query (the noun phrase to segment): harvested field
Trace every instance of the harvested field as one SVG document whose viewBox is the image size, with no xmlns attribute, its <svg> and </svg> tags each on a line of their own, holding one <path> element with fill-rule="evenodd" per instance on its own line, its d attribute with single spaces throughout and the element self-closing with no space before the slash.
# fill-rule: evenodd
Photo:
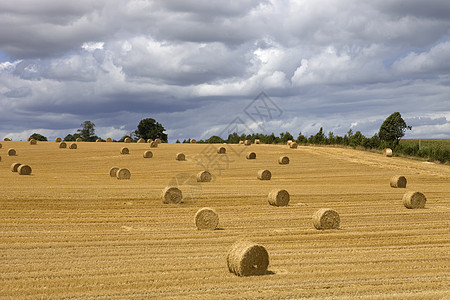
<svg viewBox="0 0 450 300">
<path fill-rule="evenodd" d="M 76 151 L 62 151 L 52 142 L 40 142 L 31 148 L 27 142 L 11 141 L 7 146 L 18 150 L 20 161 L 32 166 L 33 172 L 28 176 L 20 176 L 9 169 L 18 157 L 9 157 L 5 148 L 0 149 L 0 255 L 1 297 L 7 299 L 104 298 L 127 299 L 195 298 L 238 299 L 246 298 L 387 299 L 442 299 L 450 294 L 450 166 L 342 148 L 300 146 L 291 150 L 285 145 L 258 145 L 258 160 L 247 160 L 248 147 L 226 144 L 227 155 L 220 155 L 213 151 L 207 166 L 200 166 L 194 158 L 181 163 L 173 159 L 179 151 L 193 158 L 209 146 L 204 144 L 161 144 L 155 149 L 151 164 L 143 163 L 142 153 L 148 149 L 148 143 L 127 143 L 130 155 L 121 155 L 118 150 L 126 143 L 85 143 Z M 227 254 L 234 243 L 243 238 L 264 246 L 270 258 L 266 275 L 241 277 L 230 272 L 227 265 Z M 340 229 L 316 230 L 310 217 L 321 208 L 330 208 L 340 213 Z M 201 207 L 212 207 L 220 213 L 220 228 L 213 230 L 197 230 L 192 218 Z M 161 202 L 161 192 L 170 182 L 178 182 L 178 187 L 183 193 L 183 202 L 171 206 Z M 410 190 L 423 192 L 427 200 L 425 209 L 407 209 L 402 202 L 403 193 Z M 267 196 L 272 189 L 289 189 L 290 199 L 288 206 L 275 208 L 267 203 Z M 130 180 L 117 180 L 107 175 L 113 165 L 133 171 Z M 400 174 L 408 179 L 407 189 L 390 188 L 390 177 Z M 207 183 L 197 182 L 196 174 L 207 167 L 215 179 Z M 267 168 L 275 175 L 270 181 L 256 180 L 256 171 Z M 278 158 L 287 155 L 291 158 L 289 165 L 279 165 Z"/>
</svg>

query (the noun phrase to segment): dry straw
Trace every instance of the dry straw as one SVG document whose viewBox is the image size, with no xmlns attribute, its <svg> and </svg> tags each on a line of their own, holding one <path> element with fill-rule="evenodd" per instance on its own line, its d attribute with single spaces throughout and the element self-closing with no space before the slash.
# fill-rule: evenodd
<svg viewBox="0 0 450 300">
<path fill-rule="evenodd" d="M 137 143 L 145 143 L 146 142 L 145 139 L 141 138 L 139 139 L 138 139 Z"/>
<path fill-rule="evenodd" d="M 390 186 L 393 188 L 406 188 L 407 183 L 407 179 L 403 176 L 396 175 L 392 177 L 391 176 L 390 182 Z"/>
<path fill-rule="evenodd" d="M 96 139 L 97 144 L 98 143 L 103 141 L 100 139 Z"/>
<path fill-rule="evenodd" d="M 279 156 L 278 163 L 281 164 L 289 164 L 290 161 L 288 156 L 281 156 L 280 158 Z"/>
<path fill-rule="evenodd" d="M 126 143 L 131 143 L 131 138 L 127 137 L 124 139 L 125 144 Z"/>
<path fill-rule="evenodd" d="M 16 156 L 17 154 L 15 149 L 11 148 L 9 150 L 8 148 L 7 155 L 10 156 Z"/>
<path fill-rule="evenodd" d="M 153 155 L 152 151 L 148 150 L 144 152 L 143 157 L 146 158 L 152 158 L 153 156 Z"/>
<path fill-rule="evenodd" d="M 269 264 L 269 256 L 267 250 L 263 246 L 250 241 L 242 240 L 244 241 L 238 241 L 233 244 L 227 256 L 227 262 L 229 271 L 239 276 L 246 276 L 263 275 L 267 273 L 267 268 Z"/>
<path fill-rule="evenodd" d="M 210 182 L 212 178 L 212 176 L 210 172 L 206 171 L 202 171 L 198 173 L 197 174 L 197 182 Z"/>
<path fill-rule="evenodd" d="M 37 143 L 38 142 L 34 139 L 30 139 L 29 144 L 32 145 L 36 145 Z"/>
<path fill-rule="evenodd" d="M 295 142 L 291 142 L 289 145 L 290 148 L 293 149 L 297 149 L 298 148 L 298 144 Z"/>
<path fill-rule="evenodd" d="M 259 139 L 255 139 L 254 143 L 256 144 L 260 144 L 260 140 Z"/>
<path fill-rule="evenodd" d="M 244 144 L 244 141 L 239 141 L 239 145 Z"/>
<path fill-rule="evenodd" d="M 290 145 L 293 141 L 292 140 L 288 140 L 287 143 L 288 146 L 290 146 Z"/>
<path fill-rule="evenodd" d="M 121 169 L 117 170 L 116 175 L 117 179 L 122 180 L 127 180 L 131 178 L 131 174 L 129 170 L 125 168 L 119 168 Z"/>
<path fill-rule="evenodd" d="M 109 172 L 110 176 L 111 177 L 115 177 L 117 176 L 117 172 L 119 169 L 119 167 L 112 167 Z"/>
<path fill-rule="evenodd" d="M 28 142 L 32 140 L 33 138 L 31 136 L 27 138 L 27 140 Z"/>
<path fill-rule="evenodd" d="M 176 160 L 181 161 L 185 161 L 185 155 L 182 153 L 177 153 L 176 156 Z"/>
<path fill-rule="evenodd" d="M 106 142 L 112 142 L 112 138 L 108 138 L 107 137 Z"/>
<path fill-rule="evenodd" d="M 82 142 L 83 141 L 82 138 L 80 138 L 80 137 L 76 139 L 76 142 Z"/>
<path fill-rule="evenodd" d="M 146 142 L 149 143 L 153 142 L 153 139 L 149 138 L 149 140 L 148 138 Z"/>
<path fill-rule="evenodd" d="M 176 204 L 181 203 L 182 199 L 182 194 L 181 190 L 176 187 L 166 187 L 162 192 L 161 196 L 163 201 L 163 203 L 168 204 L 173 203 L 171 204 Z"/>
<path fill-rule="evenodd" d="M 77 144 L 75 143 L 71 143 L 69 147 L 69 149 L 77 149 Z"/>
<path fill-rule="evenodd" d="M 249 152 L 246 156 L 247 159 L 256 159 L 256 153 L 254 152 Z"/>
<path fill-rule="evenodd" d="M 411 209 L 416 209 L 425 208 L 425 204 L 427 200 L 424 194 L 420 192 L 412 191 L 408 191 L 410 192 L 406 192 L 403 196 L 403 203 L 406 208 Z"/>
<path fill-rule="evenodd" d="M 18 171 L 19 175 L 30 175 L 32 172 L 32 170 L 30 166 L 25 164 L 18 166 L 17 173 Z"/>
<path fill-rule="evenodd" d="M 383 149 L 383 155 L 387 157 L 392 157 L 392 149 L 388 148 L 384 148 L 386 149 Z"/>
<path fill-rule="evenodd" d="M 0 142 L 0 150 L 2 148 L 2 144 Z"/>
<path fill-rule="evenodd" d="M 274 189 L 269 193 L 268 198 L 269 204 L 275 206 L 287 206 L 290 200 L 290 196 L 288 192 L 286 190 L 280 189 Z"/>
<path fill-rule="evenodd" d="M 59 143 L 63 141 L 62 140 L 60 137 L 56 137 L 58 138 L 55 138 L 55 142 Z"/>
<path fill-rule="evenodd" d="M 11 166 L 11 171 L 13 172 L 17 172 L 19 167 L 21 166 L 21 163 L 13 163 Z"/>
<path fill-rule="evenodd" d="M 67 146 L 66 142 L 62 141 L 64 142 L 60 142 L 59 144 L 59 148 L 63 148 L 61 149 L 66 148 L 67 148 Z"/>
<path fill-rule="evenodd" d="M 220 154 L 226 154 L 226 148 L 224 147 L 220 147 L 217 149 L 217 153 Z"/>
<path fill-rule="evenodd" d="M 196 139 L 190 139 L 190 143 L 193 144 L 197 143 L 196 142 Z"/>
<path fill-rule="evenodd" d="M 265 169 L 260 169 L 262 170 L 259 170 L 257 174 L 257 178 L 261 180 L 270 180 L 271 178 L 271 173 L 270 171 Z"/>
<path fill-rule="evenodd" d="M 126 147 L 122 147 L 120 151 L 121 154 L 129 154 L 129 149 Z"/>
<path fill-rule="evenodd" d="M 156 141 L 152 141 L 151 143 L 150 141 L 150 147 L 153 148 L 157 148 L 158 147 L 158 143 Z"/>
<path fill-rule="evenodd" d="M 161 139 L 159 138 L 155 139 L 155 140 L 158 144 L 162 143 Z"/>
<path fill-rule="evenodd" d="M 244 143 L 244 145 L 249 146 L 251 145 L 251 140 L 245 140 Z"/>
<path fill-rule="evenodd" d="M 320 209 L 314 213 L 312 218 L 314 227 L 319 230 L 334 229 L 338 229 L 340 224 L 340 218 L 338 213 L 331 209 L 324 208 Z"/>
<path fill-rule="evenodd" d="M 0 157 L 0 162 L 1 160 L 1 155 Z"/>
<path fill-rule="evenodd" d="M 196 215 L 195 216 L 195 223 L 198 230 L 214 230 L 217 228 L 219 221 L 219 216 L 217 212 L 215 210 L 211 208 L 206 207 L 197 211 Z"/>
</svg>

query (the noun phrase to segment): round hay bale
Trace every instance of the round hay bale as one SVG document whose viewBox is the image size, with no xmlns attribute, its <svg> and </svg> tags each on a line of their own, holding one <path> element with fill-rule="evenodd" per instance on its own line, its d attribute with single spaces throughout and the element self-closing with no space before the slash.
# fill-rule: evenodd
<svg viewBox="0 0 450 300">
<path fill-rule="evenodd" d="M 281 164 L 289 164 L 290 161 L 288 156 L 281 156 L 280 158 L 279 156 L 278 163 Z"/>
<path fill-rule="evenodd" d="M 206 171 L 202 171 L 197 174 L 197 182 L 210 182 L 212 178 L 212 176 L 210 172 Z"/>
<path fill-rule="evenodd" d="M 137 143 L 145 143 L 146 142 L 145 139 L 141 138 L 139 139 L 138 139 Z"/>
<path fill-rule="evenodd" d="M 60 137 L 56 137 L 58 138 L 55 138 L 55 142 L 59 143 L 63 141 L 62 140 Z"/>
<path fill-rule="evenodd" d="M 384 148 L 386 149 L 383 149 L 383 155 L 387 157 L 392 157 L 392 149 L 388 148 Z"/>
<path fill-rule="evenodd" d="M 2 148 L 2 144 L 0 142 L 0 150 Z"/>
<path fill-rule="evenodd" d="M 260 140 L 259 139 L 255 139 L 254 143 L 256 144 L 260 144 Z"/>
<path fill-rule="evenodd" d="M 298 144 L 295 142 L 291 142 L 289 145 L 290 148 L 293 149 L 297 149 L 298 148 Z"/>
<path fill-rule="evenodd" d="M 143 157 L 146 158 L 152 158 L 153 156 L 153 155 L 152 151 L 148 150 L 144 152 Z"/>
<path fill-rule="evenodd" d="M 163 203 L 167 204 L 171 203 L 176 204 L 181 203 L 182 199 L 182 194 L 181 190 L 176 187 L 166 187 L 162 192 L 161 198 L 162 196 Z"/>
<path fill-rule="evenodd" d="M 122 147 L 120 151 L 120 154 L 129 154 L 129 149 L 126 147 Z"/>
<path fill-rule="evenodd" d="M 122 180 L 127 180 L 131 178 L 131 174 L 129 170 L 125 168 L 121 168 L 117 170 L 116 175 L 117 179 Z"/>
<path fill-rule="evenodd" d="M 338 213 L 331 209 L 324 208 L 320 209 L 314 213 L 312 218 L 314 227 L 319 230 L 334 229 L 338 229 L 340 224 L 340 218 Z"/>
<path fill-rule="evenodd" d="M 195 216 L 195 223 L 198 230 L 215 230 L 217 227 L 219 222 L 219 218 L 218 214 L 215 210 L 211 208 L 206 207 L 197 211 L 196 215 Z"/>
<path fill-rule="evenodd" d="M 67 146 L 66 142 L 62 141 L 64 142 L 60 142 L 59 144 L 59 148 L 67 148 Z"/>
<path fill-rule="evenodd" d="M 76 142 L 82 142 L 83 141 L 81 137 L 80 137 L 76 139 Z"/>
<path fill-rule="evenodd" d="M 163 143 L 162 142 L 160 138 L 158 138 L 154 140 L 159 144 Z"/>
<path fill-rule="evenodd" d="M 403 176 L 396 175 L 392 177 L 391 176 L 390 182 L 390 186 L 393 188 L 406 188 L 407 183 L 407 179 Z"/>
<path fill-rule="evenodd" d="M 131 143 L 132 140 L 130 139 L 132 138 L 126 137 L 124 140 L 125 143 Z"/>
<path fill-rule="evenodd" d="M 217 153 L 220 154 L 226 154 L 226 148 L 224 147 L 220 147 L 217 149 Z"/>
<path fill-rule="evenodd" d="M 4 141 L 11 141 L 11 139 L 6 137 L 5 139 L 4 137 Z"/>
<path fill-rule="evenodd" d="M 156 141 L 152 141 L 151 143 L 150 141 L 150 148 L 157 148 L 158 147 L 158 143 Z"/>
<path fill-rule="evenodd" d="M 290 145 L 293 141 L 292 140 L 288 140 L 287 143 L 288 146 L 290 146 Z"/>
<path fill-rule="evenodd" d="M 17 172 L 19 167 L 21 166 L 21 163 L 13 163 L 11 166 L 11 171 L 13 172 Z"/>
<path fill-rule="evenodd" d="M 268 198 L 269 204 L 275 206 L 287 206 L 290 200 L 290 196 L 288 192 L 286 190 L 280 189 L 274 189 L 269 193 Z"/>
<path fill-rule="evenodd" d="M 271 173 L 270 171 L 265 169 L 260 169 L 262 170 L 259 170 L 257 174 L 257 178 L 261 180 L 270 180 L 271 178 Z"/>
<path fill-rule="evenodd" d="M 11 148 L 9 150 L 8 148 L 7 155 L 10 156 L 16 156 L 17 154 L 15 149 Z"/>
<path fill-rule="evenodd" d="M 102 142 L 101 139 L 96 139 L 97 144 L 98 142 Z"/>
<path fill-rule="evenodd" d="M 246 155 L 246 159 L 256 159 L 256 153 L 254 152 L 250 152 Z"/>
<path fill-rule="evenodd" d="M 245 144 L 244 143 L 244 141 L 239 141 L 239 145 Z"/>
<path fill-rule="evenodd" d="M 116 177 L 117 175 L 117 171 L 121 168 L 117 167 L 112 167 L 109 172 L 111 178 L 112 177 Z"/>
<path fill-rule="evenodd" d="M 244 241 L 238 241 L 233 244 L 227 256 L 227 263 L 229 271 L 234 274 L 240 276 L 246 276 L 263 275 L 267 273 L 267 268 L 269 264 L 269 256 L 267 250 L 261 245 L 259 245 L 251 241 Z"/>
<path fill-rule="evenodd" d="M 75 143 L 71 143 L 69 147 L 69 149 L 77 149 L 77 144 Z"/>
<path fill-rule="evenodd" d="M 37 143 L 38 142 L 34 139 L 31 139 L 29 142 L 30 145 L 36 145 Z"/>
<path fill-rule="evenodd" d="M 19 175 L 30 175 L 32 172 L 32 170 L 30 166 L 25 164 L 18 166 L 17 173 L 18 171 Z"/>
<path fill-rule="evenodd" d="M 33 138 L 31 136 L 27 138 L 27 140 L 28 142 L 32 140 Z"/>
<path fill-rule="evenodd" d="M 250 146 L 251 144 L 251 140 L 245 140 L 244 143 L 245 146 Z"/>
<path fill-rule="evenodd" d="M 176 156 L 176 160 L 181 161 L 185 161 L 185 155 L 182 153 L 177 153 Z"/>
<path fill-rule="evenodd" d="M 196 142 L 196 140 L 194 139 L 190 139 L 190 143 L 192 144 L 195 144 Z"/>
<path fill-rule="evenodd" d="M 153 141 L 150 137 L 149 140 L 148 138 L 146 142 L 149 143 L 153 142 Z"/>
<path fill-rule="evenodd" d="M 0 157 L 0 163 L 1 161 L 1 155 Z"/>
<path fill-rule="evenodd" d="M 106 142 L 112 142 L 112 138 L 109 138 L 109 136 L 106 140 Z"/>
<path fill-rule="evenodd" d="M 406 192 L 403 196 L 403 203 L 406 208 L 411 209 L 416 209 L 425 208 L 426 200 L 427 200 L 424 194 L 420 192 L 412 191 L 408 191 L 410 192 Z"/>
</svg>

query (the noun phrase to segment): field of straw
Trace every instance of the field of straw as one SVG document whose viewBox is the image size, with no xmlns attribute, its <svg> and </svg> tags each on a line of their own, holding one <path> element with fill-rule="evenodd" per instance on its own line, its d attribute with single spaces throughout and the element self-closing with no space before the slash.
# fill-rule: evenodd
<svg viewBox="0 0 450 300">
<path fill-rule="evenodd" d="M 61 148 L 57 142 L 37 142 L 36 146 L 25 142 L 2 142 L 0 168 L 0 299 L 108 298 L 121 299 L 181 299 L 254 299 L 307 298 L 328 299 L 445 299 L 450 293 L 450 167 L 349 149 L 299 146 L 296 150 L 284 145 L 249 145 L 159 144 L 151 158 L 143 158 L 144 151 L 151 149 L 148 143 L 97 143 L 77 142 L 77 149 Z M 232 245 L 243 238 L 265 247 L 269 256 L 268 272 L 264 275 L 239 277 L 227 268 L 227 255 Z M 339 213 L 340 229 L 318 230 L 313 227 L 312 215 L 321 208 L 329 208 Z M 205 206 L 212 209 L 220 216 L 217 230 L 198 230 L 194 221 L 197 211 Z M 407 191 L 420 191 L 427 199 L 425 209 L 406 209 L 401 199 Z M 163 204 L 160 193 L 168 185 L 179 187 L 183 194 L 183 203 Z M 269 205 L 268 194 L 275 189 L 284 189 L 290 194 L 288 206 Z M 109 175 L 111 167 L 126 168 L 132 173 L 129 180 L 120 180 Z M 32 167 L 32 175 L 21 175 L 11 171 L 11 165 L 16 162 Z M 407 188 L 391 188 L 389 179 L 396 175 L 406 176 Z M 197 173 L 208 169 L 212 176 L 211 182 L 197 182 Z M 259 180 L 256 173 L 262 169 L 270 170 L 271 180 Z M 289 156 L 289 164 L 278 164 L 280 156 Z M 185 153 L 186 161 L 176 161 L 176 154 Z M 256 152 L 256 159 L 245 159 L 248 152 Z M 226 146 L 226 154 L 216 153 L 219 146 Z M 16 149 L 16 156 L 6 155 L 9 148 Z M 125 145 L 129 150 L 128 156 L 119 153 Z"/>
</svg>

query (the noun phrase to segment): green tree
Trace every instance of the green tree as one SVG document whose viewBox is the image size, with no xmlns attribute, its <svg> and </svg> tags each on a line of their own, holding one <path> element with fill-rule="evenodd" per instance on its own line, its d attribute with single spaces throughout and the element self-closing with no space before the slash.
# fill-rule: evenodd
<svg viewBox="0 0 450 300">
<path fill-rule="evenodd" d="M 307 143 L 307 139 L 300 131 L 297 139 L 297 143 L 302 143 L 306 144 Z"/>
<path fill-rule="evenodd" d="M 76 141 L 76 139 L 80 137 L 80 134 L 76 133 L 75 134 L 71 135 L 73 134 L 69 134 L 62 140 L 67 141 Z"/>
<path fill-rule="evenodd" d="M 93 122 L 89 121 L 85 121 L 79 126 L 82 126 L 82 128 L 77 130 L 77 131 L 82 139 L 84 140 L 82 141 L 95 141 L 98 137 L 94 135 L 95 133 L 95 125 Z"/>
<path fill-rule="evenodd" d="M 162 126 L 162 125 L 151 118 L 147 118 L 140 121 L 135 132 L 136 136 L 139 138 L 149 139 L 153 139 L 154 140 L 158 138 L 162 140 L 163 142 L 167 142 L 168 138 L 168 135 L 163 132 L 167 130 Z"/>
<path fill-rule="evenodd" d="M 209 139 L 205 140 L 205 142 L 210 144 L 219 143 L 224 143 L 224 141 L 221 137 L 217 136 L 211 136 Z"/>
<path fill-rule="evenodd" d="M 33 133 L 30 137 L 37 141 L 48 141 L 47 137 L 46 137 L 42 135 L 37 133 Z"/>
<path fill-rule="evenodd" d="M 294 140 L 293 136 L 287 131 L 284 133 L 285 132 L 280 133 L 280 139 L 282 143 L 287 143 L 288 140 Z"/>
<path fill-rule="evenodd" d="M 395 112 L 387 117 L 385 121 L 381 125 L 378 135 L 381 140 L 397 145 L 399 144 L 400 139 L 404 136 L 407 129 L 411 130 L 412 126 L 407 126 L 400 113 L 399 112 Z"/>
</svg>

